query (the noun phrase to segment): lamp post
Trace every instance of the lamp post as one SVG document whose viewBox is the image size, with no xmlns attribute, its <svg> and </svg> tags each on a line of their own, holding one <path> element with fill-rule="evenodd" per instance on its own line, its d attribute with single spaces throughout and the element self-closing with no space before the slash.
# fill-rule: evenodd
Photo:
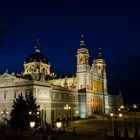
<svg viewBox="0 0 140 140">
<path fill-rule="evenodd" d="M 35 122 L 30 122 L 30 126 L 32 130 L 33 129 L 35 125 Z"/>
<path fill-rule="evenodd" d="M 30 122 L 30 126 L 32 131 L 32 135 L 34 135 L 34 132 L 35 122 Z"/>
<path fill-rule="evenodd" d="M 66 120 L 67 124 L 68 127 L 68 113 L 71 108 L 67 103 L 65 107 L 64 105 L 64 110 L 66 110 L 66 115 L 67 113 L 66 117 L 67 116 Z"/>
<path fill-rule="evenodd" d="M 122 113 L 120 113 L 117 115 L 121 118 L 122 117 Z"/>
<path fill-rule="evenodd" d="M 134 104 L 133 107 L 136 113 L 137 106 L 138 105 Z"/>
<path fill-rule="evenodd" d="M 61 130 L 62 122 L 58 121 L 57 123 L 56 121 L 56 126 L 58 129 L 58 131 Z"/>
<path fill-rule="evenodd" d="M 114 119 L 113 118 L 114 114 L 112 113 L 110 113 L 112 123 L 113 135 L 114 137 Z"/>
<path fill-rule="evenodd" d="M 132 119 L 133 130 L 133 134 L 134 140 L 135 140 L 135 127 L 134 116 Z M 136 112 L 137 106 L 136 104 L 133 105 L 134 111 L 135 116 L 136 116 Z"/>
<path fill-rule="evenodd" d="M 124 107 L 125 109 L 124 105 L 121 105 L 119 109 L 118 107 L 118 116 L 121 118 L 124 113 Z"/>
<path fill-rule="evenodd" d="M 2 117 L 4 124 L 5 125 L 6 125 L 5 118 L 7 114 L 8 116 L 9 112 L 5 110 L 4 110 L 2 111 L 1 112 Z"/>
<path fill-rule="evenodd" d="M 123 113 L 124 107 L 125 109 L 124 105 L 121 105 L 120 108 L 122 111 Z"/>
<path fill-rule="evenodd" d="M 29 116 L 29 120 L 30 122 L 34 122 L 36 123 L 34 124 L 38 126 L 39 124 L 39 120 L 40 122 L 39 117 L 39 113 L 40 115 L 39 111 L 30 111 L 28 112 Z M 30 126 L 31 128 L 31 125 Z"/>
</svg>

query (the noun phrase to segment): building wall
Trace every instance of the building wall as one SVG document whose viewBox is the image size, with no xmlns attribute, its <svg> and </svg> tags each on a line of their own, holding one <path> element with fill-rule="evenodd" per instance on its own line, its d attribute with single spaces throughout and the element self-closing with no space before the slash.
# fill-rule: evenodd
<svg viewBox="0 0 140 140">
<path fill-rule="evenodd" d="M 43 119 L 43 122 L 48 121 L 46 122 L 51 123 L 52 120 L 61 119 L 65 117 L 67 117 L 66 114 L 67 114 L 65 110 L 64 109 L 64 105 L 65 107 L 67 103 L 71 108 L 68 113 L 68 116 L 68 117 L 79 116 L 77 110 L 78 112 L 78 92 L 77 94 L 76 90 L 70 90 L 67 88 L 66 88 L 59 86 L 51 85 L 50 83 L 41 81 L 30 81 L 21 79 L 20 78 L 20 82 L 14 82 L 19 80 L 19 79 L 15 77 L 11 77 L 11 75 L 3 73 L 5 74 L 2 74 L 7 76 L 5 80 L 5 77 L 1 76 L 0 81 L 0 110 L 1 112 L 5 111 L 9 113 L 4 116 L 9 119 L 10 112 L 12 108 L 13 100 L 14 98 L 15 100 L 18 96 L 18 95 L 22 93 L 25 98 L 26 93 L 27 94 L 30 94 L 32 90 L 34 97 L 38 100 L 36 100 L 40 107 L 41 118 Z M 2 83 L 7 80 L 7 83 L 5 84 Z M 1 120 L 3 116 L 4 115 L 1 115 Z M 10 79 L 14 78 L 13 79 L 13 80 Z M 7 79 L 8 77 L 8 81 Z M 53 111 L 53 115 L 52 113 Z"/>
<path fill-rule="evenodd" d="M 66 76 L 65 78 L 61 78 L 61 77 L 57 79 L 54 78 L 53 80 L 49 80 L 48 82 L 54 85 L 61 86 L 61 87 L 65 87 L 65 83 L 67 83 L 67 87 L 70 89 L 76 89 L 76 84 L 77 80 L 76 82 L 76 77 L 72 76 L 74 77 L 68 77 Z"/>
</svg>

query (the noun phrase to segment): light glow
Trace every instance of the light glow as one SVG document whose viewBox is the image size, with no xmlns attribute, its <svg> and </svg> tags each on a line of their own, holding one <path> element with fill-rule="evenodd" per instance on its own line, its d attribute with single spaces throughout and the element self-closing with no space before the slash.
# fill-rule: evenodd
<svg viewBox="0 0 140 140">
<path fill-rule="evenodd" d="M 120 108 L 123 109 L 124 109 L 124 105 L 121 105 Z"/>
<path fill-rule="evenodd" d="M 118 111 L 122 110 L 120 109 L 119 107 Z"/>
<path fill-rule="evenodd" d="M 119 117 L 122 117 L 122 113 L 121 114 L 120 112 Z"/>
<path fill-rule="evenodd" d="M 60 129 L 62 124 L 61 122 L 56 122 L 56 125 L 58 129 Z"/>
<path fill-rule="evenodd" d="M 134 103 L 133 108 L 136 109 L 137 107 L 136 103 L 135 105 Z"/>
<path fill-rule="evenodd" d="M 71 108 L 67 103 L 66 106 L 63 108 L 66 110 L 70 110 Z"/>
<path fill-rule="evenodd" d="M 30 122 L 30 127 L 33 129 L 35 125 L 35 122 Z"/>
<path fill-rule="evenodd" d="M 115 115 L 112 113 L 110 113 L 110 116 L 113 117 Z"/>
<path fill-rule="evenodd" d="M 74 112 L 77 114 L 80 112 L 77 110 Z"/>
<path fill-rule="evenodd" d="M 29 114 L 30 115 L 33 113 L 30 111 Z"/>
</svg>

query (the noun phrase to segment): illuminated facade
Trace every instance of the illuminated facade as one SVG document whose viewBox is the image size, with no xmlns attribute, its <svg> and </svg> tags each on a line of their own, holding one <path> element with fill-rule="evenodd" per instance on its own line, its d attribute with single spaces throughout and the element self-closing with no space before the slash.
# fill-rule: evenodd
<svg viewBox="0 0 140 140">
<path fill-rule="evenodd" d="M 77 67 L 76 76 L 68 77 L 56 79 L 55 74 L 50 72 L 50 64 L 47 58 L 41 53 L 40 48 L 39 40 L 37 40 L 35 47 L 35 51 L 31 55 L 27 57 L 26 61 L 24 63 L 24 72 L 20 74 L 14 74 L 16 73 L 9 74 L 8 71 L 0 75 L 0 108 L 1 114 L 0 119 L 8 118 L 9 120 L 9 116 L 13 103 L 13 99 L 17 98 L 19 94 L 23 93 L 23 97 L 24 95 L 33 93 L 34 96 L 37 100 L 37 102 L 40 106 L 40 116 L 43 121 L 47 121 L 49 123 L 58 118 L 63 119 L 61 118 L 67 117 L 76 117 L 80 116 L 81 118 L 85 118 L 91 116 L 95 113 L 105 113 L 105 106 L 109 104 L 108 102 L 107 85 L 106 70 L 106 66 L 105 62 L 103 58 L 101 49 L 99 49 L 98 56 L 93 62 L 92 66 L 89 65 L 89 53 L 84 40 L 82 39 L 80 42 L 80 47 L 77 51 Z M 67 103 L 71 108 L 67 111 L 64 107 Z"/>
<path fill-rule="evenodd" d="M 89 64 L 89 53 L 83 37 L 82 36 L 82 40 L 80 42 L 80 46 L 78 50 L 77 51 L 77 56 L 76 54 L 77 60 L 77 68 L 76 77 L 72 77 L 68 78 L 67 77 L 58 79 L 54 79 L 50 81 L 52 83 L 60 86 L 67 87 L 70 89 L 76 88 L 78 94 L 79 112 L 80 117 L 83 118 L 91 116 L 95 113 L 104 113 L 105 111 L 105 104 L 108 104 L 107 97 L 107 86 L 106 69 L 106 65 L 102 55 L 102 51 L 100 47 L 99 49 L 97 58 L 93 60 L 93 63 L 91 67 Z"/>
</svg>

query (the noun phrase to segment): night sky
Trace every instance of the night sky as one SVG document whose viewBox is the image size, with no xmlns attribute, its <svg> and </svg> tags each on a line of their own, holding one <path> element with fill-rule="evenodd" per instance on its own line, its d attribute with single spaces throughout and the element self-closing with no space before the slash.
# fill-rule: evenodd
<svg viewBox="0 0 140 140">
<path fill-rule="evenodd" d="M 10 72 L 21 72 L 23 68 L 23 64 L 27 56 L 31 54 L 34 50 L 35 41 L 38 37 L 40 40 L 42 54 L 46 55 L 51 64 L 51 71 L 55 72 L 59 75 L 72 74 L 76 73 L 76 53 L 80 43 L 81 34 L 84 34 L 86 43 L 90 54 L 90 65 L 97 56 L 98 47 L 102 47 L 104 56 L 107 66 L 108 88 L 109 94 L 115 94 L 121 91 L 124 95 L 126 103 L 130 103 L 139 102 L 140 96 L 139 82 L 140 80 L 140 10 L 140 3 L 134 1 L 112 0 L 111 1 L 93 0 L 24 0 L 16 1 L 12 0 L 0 0 L 0 27 L 6 28 L 7 32 L 3 34 L 4 41 L 0 45 L 0 71 L 4 72 L 7 67 Z"/>
</svg>

